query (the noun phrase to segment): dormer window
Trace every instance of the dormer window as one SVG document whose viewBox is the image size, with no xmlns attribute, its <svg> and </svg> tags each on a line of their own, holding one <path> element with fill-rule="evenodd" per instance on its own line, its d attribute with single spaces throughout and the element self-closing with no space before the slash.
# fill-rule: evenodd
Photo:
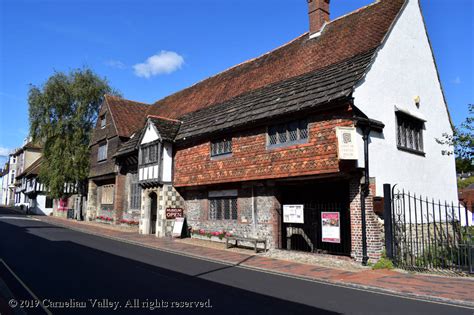
<svg viewBox="0 0 474 315">
<path fill-rule="evenodd" d="M 100 125 L 101 129 L 104 129 L 106 126 L 106 114 L 104 114 L 100 116 Z"/>
</svg>

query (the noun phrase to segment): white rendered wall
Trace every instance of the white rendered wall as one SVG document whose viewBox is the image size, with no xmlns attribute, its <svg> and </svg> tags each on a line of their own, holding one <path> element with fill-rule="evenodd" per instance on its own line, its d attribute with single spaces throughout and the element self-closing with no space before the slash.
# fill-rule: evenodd
<svg viewBox="0 0 474 315">
<path fill-rule="evenodd" d="M 2 205 L 5 203 L 3 202 L 4 198 L 3 199 L 4 194 L 3 183 L 7 176 L 1 176 L 0 179 L 0 205 Z"/>
<path fill-rule="evenodd" d="M 159 139 L 159 136 L 157 131 L 154 126 L 150 123 L 147 124 L 147 129 L 142 139 L 141 144 L 144 144 L 152 142 Z"/>
<path fill-rule="evenodd" d="M 53 208 L 46 208 L 46 196 L 44 195 L 38 195 L 36 198 L 36 204 L 33 210 L 35 214 L 44 215 L 48 215 L 48 216 L 53 212 Z"/>
<path fill-rule="evenodd" d="M 354 91 L 355 105 L 371 118 L 382 121 L 385 127 L 382 134 L 371 133 L 370 154 L 370 177 L 376 177 L 376 195 L 383 195 L 383 183 L 395 184 L 414 193 L 447 201 L 457 201 L 457 188 L 454 156 L 442 155 L 443 147 L 436 142 L 436 138 L 440 138 L 443 133 L 452 133 L 451 126 L 428 39 L 426 35 L 418 0 L 409 0 L 407 5 L 376 58 L 364 81 Z M 402 108 L 426 119 L 423 141 L 425 157 L 398 150 L 396 144 L 396 125 L 395 106 Z M 421 102 L 419 109 L 415 104 L 414 96 L 420 96 Z M 361 156 L 364 150 L 360 150 Z"/>
<path fill-rule="evenodd" d="M 162 168 L 163 172 L 163 176 L 162 180 L 165 182 L 171 182 L 172 178 L 172 144 L 170 143 L 164 143 L 163 156 L 163 164 Z"/>
</svg>

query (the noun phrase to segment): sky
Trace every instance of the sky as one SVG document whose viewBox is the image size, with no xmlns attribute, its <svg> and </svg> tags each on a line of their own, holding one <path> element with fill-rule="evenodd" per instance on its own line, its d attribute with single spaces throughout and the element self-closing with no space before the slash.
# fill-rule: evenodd
<svg viewBox="0 0 474 315">
<path fill-rule="evenodd" d="M 0 163 L 4 162 L 6 156 L 12 149 L 20 146 L 28 133 L 28 110 L 27 95 L 30 84 L 41 86 L 56 70 L 65 72 L 82 67 L 91 67 L 99 76 L 107 78 L 111 86 L 116 89 L 127 99 L 151 103 L 244 61 L 259 56 L 295 38 L 308 30 L 307 4 L 305 0 L 108 0 L 0 0 Z M 456 125 L 461 123 L 467 115 L 467 104 L 474 103 L 474 0 L 420 0 L 452 118 Z M 370 3 L 376 0 L 331 0 L 331 20 Z"/>
</svg>

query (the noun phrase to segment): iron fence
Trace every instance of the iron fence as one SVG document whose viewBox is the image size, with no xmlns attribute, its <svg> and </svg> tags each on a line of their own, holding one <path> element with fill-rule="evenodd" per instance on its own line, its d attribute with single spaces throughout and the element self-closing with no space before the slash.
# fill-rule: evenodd
<svg viewBox="0 0 474 315">
<path fill-rule="evenodd" d="M 470 221 L 472 221 L 472 211 L 460 203 L 455 204 L 433 199 L 394 188 L 392 189 L 385 187 L 384 191 L 385 205 L 384 213 L 387 256 L 392 259 L 395 265 L 400 268 L 421 270 L 434 269 L 447 269 L 473 273 L 474 247 L 474 229 Z"/>
</svg>

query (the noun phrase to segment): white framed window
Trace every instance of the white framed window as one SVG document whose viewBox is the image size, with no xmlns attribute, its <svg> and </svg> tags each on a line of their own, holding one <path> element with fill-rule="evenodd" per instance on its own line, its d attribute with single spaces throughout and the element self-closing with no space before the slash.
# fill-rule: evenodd
<svg viewBox="0 0 474 315">
<path fill-rule="evenodd" d="M 101 204 L 109 205 L 113 204 L 114 196 L 114 185 L 103 185 L 101 191 Z"/>
<path fill-rule="evenodd" d="M 105 143 L 100 144 L 98 150 L 98 156 L 97 160 L 99 161 L 103 161 L 107 159 L 107 146 L 108 146 L 107 142 L 103 142 Z"/>
</svg>

